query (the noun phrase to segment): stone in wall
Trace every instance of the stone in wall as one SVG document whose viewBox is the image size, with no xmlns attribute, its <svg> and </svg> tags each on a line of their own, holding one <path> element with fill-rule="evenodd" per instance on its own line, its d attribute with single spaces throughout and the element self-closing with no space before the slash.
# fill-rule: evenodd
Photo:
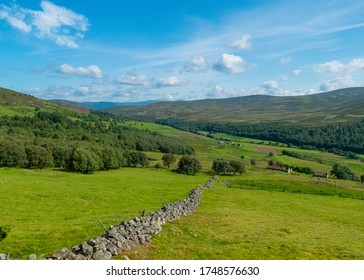
<svg viewBox="0 0 364 280">
<path fill-rule="evenodd" d="M 6 254 L 0 254 L 0 260 L 7 260 L 8 259 L 8 255 Z"/>
</svg>

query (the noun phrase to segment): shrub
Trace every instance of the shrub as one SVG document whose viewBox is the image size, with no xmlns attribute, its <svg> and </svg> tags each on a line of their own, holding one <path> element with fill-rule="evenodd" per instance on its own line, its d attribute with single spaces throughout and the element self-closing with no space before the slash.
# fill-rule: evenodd
<svg viewBox="0 0 364 280">
<path fill-rule="evenodd" d="M 171 153 L 168 153 L 164 154 L 162 158 L 164 166 L 168 166 L 166 167 L 170 168 L 170 165 L 174 163 L 176 161 L 176 157 Z"/>
<path fill-rule="evenodd" d="M 235 173 L 233 174 L 238 173 L 240 174 L 245 173 L 245 167 L 242 162 L 235 160 L 231 160 L 230 162 L 230 166 L 233 168 L 234 172 Z"/>
<path fill-rule="evenodd" d="M 4 226 L 0 226 L 0 242 L 7 237 L 8 234 L 10 230 L 10 226 L 6 225 Z"/>
<path fill-rule="evenodd" d="M 333 165 L 331 172 L 332 175 L 336 176 L 336 178 L 341 179 L 349 180 L 353 180 L 357 179 L 353 171 L 347 166 L 343 163 L 339 162 Z"/>
<path fill-rule="evenodd" d="M 24 147 L 20 144 L 15 141 L 11 140 L 3 140 L 0 144 L 0 166 L 3 167 L 25 167 L 27 164 L 27 159 Z"/>
<path fill-rule="evenodd" d="M 99 167 L 96 160 L 91 153 L 87 150 L 83 148 L 74 148 L 72 152 L 70 159 L 69 158 L 67 169 L 71 171 L 80 172 L 84 174 L 89 174 L 99 169 Z"/>
<path fill-rule="evenodd" d="M 233 168 L 228 161 L 222 158 L 219 158 L 213 161 L 213 163 L 212 170 L 216 173 L 218 174 L 221 173 L 225 175 L 229 173 L 233 173 Z"/>
<path fill-rule="evenodd" d="M 183 174 L 189 175 L 193 175 L 198 172 L 201 171 L 202 168 L 200 163 L 197 159 L 192 156 L 187 155 L 180 158 L 182 159 L 179 160 L 177 172 Z"/>
</svg>

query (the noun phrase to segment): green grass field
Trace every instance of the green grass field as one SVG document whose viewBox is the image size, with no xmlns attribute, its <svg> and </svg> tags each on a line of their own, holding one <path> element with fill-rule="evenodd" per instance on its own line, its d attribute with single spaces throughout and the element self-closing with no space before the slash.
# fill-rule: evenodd
<svg viewBox="0 0 364 280">
<path fill-rule="evenodd" d="M 360 200 L 336 198 L 323 196 L 227 188 L 222 183 L 216 185 L 210 190 L 204 191 L 201 206 L 194 215 L 166 225 L 160 235 L 156 236 L 149 245 L 126 253 L 130 258 L 141 259 L 214 259 L 223 260 L 256 259 L 260 260 L 275 259 L 364 259 L 364 221 L 363 210 L 364 202 Z"/>
<path fill-rule="evenodd" d="M 156 163 L 161 161 L 162 153 L 148 152 L 149 157 L 154 159 L 148 168 L 127 168 L 84 175 L 53 170 L 0 169 L 0 225 L 11 225 L 11 231 L 7 238 L 0 243 L 0 253 L 10 253 L 13 259 L 25 259 L 31 254 L 46 255 L 65 247 L 69 248 L 104 232 L 101 222 L 107 227 L 140 215 L 144 208 L 147 213 L 160 208 L 163 204 L 184 198 L 192 188 L 205 182 L 213 175 L 211 171 L 212 161 L 217 158 L 240 159 L 245 163 L 247 173 L 240 176 L 220 176 L 220 182 L 214 184 L 213 189 L 204 191 L 201 206 L 194 215 L 165 225 L 161 234 L 155 237 L 149 245 L 124 254 L 135 259 L 364 259 L 364 185 L 358 182 L 330 179 L 317 179 L 304 174 L 289 174 L 266 170 L 267 160 L 272 159 L 294 165 L 311 167 L 318 171 L 329 172 L 334 162 L 345 161 L 358 176 L 364 173 L 364 166 L 362 162 L 345 158 L 332 154 L 286 147 L 281 144 L 276 145 L 245 138 L 233 138 L 240 146 L 220 144 L 218 140 L 150 123 L 127 122 L 132 126 L 182 138 L 195 149 L 195 155 L 202 163 L 203 171 L 194 176 L 179 175 L 169 170 L 152 168 Z M 290 149 L 320 159 L 322 163 L 298 159 L 281 155 L 283 149 Z M 272 157 L 266 152 L 273 148 L 275 152 Z M 250 159 L 256 159 L 257 165 L 250 165 Z M 231 182 L 231 187 L 227 187 L 226 180 Z M 176 168 L 177 162 L 171 168 Z"/>
<path fill-rule="evenodd" d="M 72 174 L 60 171 L 8 169 L 2 168 L 0 172 L 0 225 L 11 225 L 11 230 L 7 238 L 0 243 L 0 252 L 11 253 L 12 258 L 25 258 L 34 253 L 38 255 L 52 253 L 64 247 L 71 247 L 91 238 L 102 234 L 104 230 L 100 221 L 107 227 L 113 224 L 117 224 L 124 220 L 128 220 L 140 215 L 145 208 L 147 214 L 162 207 L 164 203 L 169 203 L 185 197 L 192 188 L 208 180 L 209 176 L 204 175 L 194 176 L 184 176 L 165 170 L 129 168 L 105 172 L 97 172 L 91 175 Z"/>
</svg>

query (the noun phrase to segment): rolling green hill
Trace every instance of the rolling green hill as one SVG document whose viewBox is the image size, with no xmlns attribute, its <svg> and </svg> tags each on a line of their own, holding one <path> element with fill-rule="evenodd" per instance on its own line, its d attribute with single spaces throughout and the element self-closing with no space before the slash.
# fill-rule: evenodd
<svg viewBox="0 0 364 280">
<path fill-rule="evenodd" d="M 18 92 L 3 88 L 0 88 L 0 115 L 8 115 L 33 116 L 36 111 L 41 109 L 49 112 L 53 112 L 64 113 L 68 115 L 76 113 L 85 113 L 90 110 L 84 108 L 58 103 L 51 102 Z"/>
<path fill-rule="evenodd" d="M 329 92 L 303 96 L 288 96 L 282 97 L 259 95 L 220 99 L 214 99 L 193 101 L 161 102 L 144 106 L 136 107 L 116 107 L 107 109 L 108 112 L 124 115 L 130 117 L 135 117 L 151 119 L 160 119 L 175 118 L 190 121 L 218 122 L 251 123 L 258 123 L 277 122 L 290 124 L 319 125 L 345 123 L 353 123 L 364 119 L 364 88 L 348 88 Z"/>
</svg>

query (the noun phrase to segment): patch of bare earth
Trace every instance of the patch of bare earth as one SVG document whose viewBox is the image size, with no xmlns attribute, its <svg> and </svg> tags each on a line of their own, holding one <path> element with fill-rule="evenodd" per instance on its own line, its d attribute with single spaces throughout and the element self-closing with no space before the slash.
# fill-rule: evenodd
<svg viewBox="0 0 364 280">
<path fill-rule="evenodd" d="M 277 152 L 277 150 L 273 148 L 268 147 L 264 147 L 256 146 L 255 147 L 254 146 L 252 150 L 253 152 L 262 153 L 268 154 L 271 153 L 276 154 Z"/>
</svg>

